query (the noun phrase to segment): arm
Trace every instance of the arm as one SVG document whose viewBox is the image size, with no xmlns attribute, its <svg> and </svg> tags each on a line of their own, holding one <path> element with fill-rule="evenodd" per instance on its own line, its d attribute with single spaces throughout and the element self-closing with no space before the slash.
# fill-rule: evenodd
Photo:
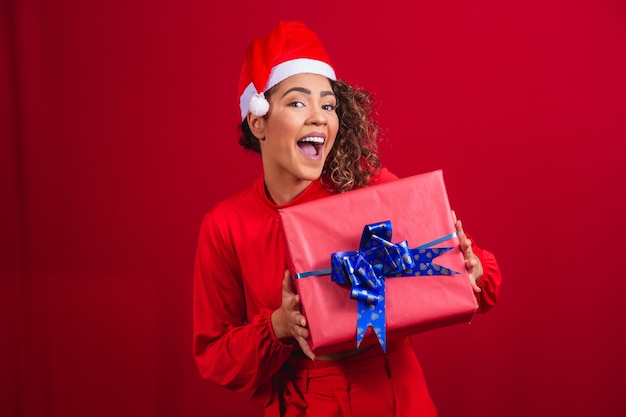
<svg viewBox="0 0 626 417">
<path fill-rule="evenodd" d="M 258 313 L 252 317 L 250 321 L 246 318 L 247 307 L 241 273 L 234 249 L 228 238 L 227 222 L 217 220 L 208 214 L 201 227 L 194 272 L 193 306 L 194 357 L 202 376 L 228 388 L 239 390 L 254 389 L 277 372 L 294 349 L 294 345 L 282 341 L 275 335 L 271 320 L 272 311 L 267 308 L 260 308 Z"/>
<path fill-rule="evenodd" d="M 499 297 L 501 284 L 501 273 L 495 257 L 492 253 L 484 249 L 477 247 L 472 240 L 472 250 L 477 256 L 482 266 L 483 272 L 482 277 L 478 280 L 476 284 L 481 290 L 476 294 L 479 306 L 478 312 L 483 313 L 494 307 Z"/>
</svg>

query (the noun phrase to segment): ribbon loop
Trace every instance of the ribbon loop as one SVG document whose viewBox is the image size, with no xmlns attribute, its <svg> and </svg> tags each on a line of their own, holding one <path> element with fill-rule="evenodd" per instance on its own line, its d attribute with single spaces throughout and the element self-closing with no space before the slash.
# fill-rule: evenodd
<svg viewBox="0 0 626 417">
<path fill-rule="evenodd" d="M 331 277 L 332 281 L 342 284 L 348 284 L 352 286 L 351 298 L 371 304 L 376 305 L 382 296 L 383 282 L 384 278 L 414 268 L 414 261 L 406 240 L 395 245 L 391 241 L 392 228 L 390 220 L 365 226 L 358 251 L 342 252 L 337 252 L 331 255 L 332 272 Z"/>
</svg>

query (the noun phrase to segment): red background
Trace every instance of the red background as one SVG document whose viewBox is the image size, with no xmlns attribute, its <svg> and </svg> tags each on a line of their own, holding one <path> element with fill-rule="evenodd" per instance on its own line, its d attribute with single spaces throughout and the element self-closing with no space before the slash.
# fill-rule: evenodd
<svg viewBox="0 0 626 417">
<path fill-rule="evenodd" d="M 199 223 L 211 205 L 251 182 L 260 173 L 259 159 L 237 146 L 237 80 L 246 44 L 282 19 L 301 19 L 319 33 L 341 77 L 375 93 L 385 137 L 382 148 L 384 163 L 400 177 L 443 168 L 452 205 L 479 244 L 497 254 L 505 278 L 500 305 L 471 324 L 426 333 L 413 338 L 442 417 L 555 416 L 626 416 L 623 376 L 626 372 L 625 279 L 623 249 L 625 198 L 626 5 L 620 0 L 546 1 L 433 1 L 264 2 L 148 1 L 12 0 L 0 5 L 0 117 L 1 253 L 0 324 L 0 414 L 4 416 L 223 416 L 262 415 L 245 394 L 232 393 L 201 379 L 192 358 L 191 315 L 192 268 Z"/>
</svg>

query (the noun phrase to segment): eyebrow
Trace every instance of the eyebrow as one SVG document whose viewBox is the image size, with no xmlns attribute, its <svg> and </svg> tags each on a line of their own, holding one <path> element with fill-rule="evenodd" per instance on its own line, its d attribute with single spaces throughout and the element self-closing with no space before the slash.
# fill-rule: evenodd
<svg viewBox="0 0 626 417">
<path fill-rule="evenodd" d="M 303 87 L 293 87 L 285 92 L 282 96 L 281 98 L 284 97 L 291 92 L 295 91 L 304 93 L 308 95 L 311 95 L 311 90 L 307 89 Z M 325 90 L 327 91 L 322 91 L 320 94 L 321 97 L 330 96 L 334 96 L 334 93 L 331 91 Z"/>
</svg>

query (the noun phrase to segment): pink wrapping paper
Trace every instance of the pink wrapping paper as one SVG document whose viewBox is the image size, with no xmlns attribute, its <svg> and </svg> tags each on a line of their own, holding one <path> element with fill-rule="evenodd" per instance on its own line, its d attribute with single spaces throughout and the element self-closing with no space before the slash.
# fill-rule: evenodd
<svg viewBox="0 0 626 417">
<path fill-rule="evenodd" d="M 367 224 L 390 220 L 393 228 L 392 243 L 407 240 L 411 249 L 456 232 L 441 170 L 439 170 L 326 198 L 280 210 L 281 218 L 288 250 L 288 264 L 292 277 L 305 272 L 329 269 L 331 253 L 358 250 L 363 228 Z M 410 334 L 454 324 L 470 322 L 477 309 L 477 305 L 459 246 L 458 237 L 454 237 L 432 247 L 453 247 L 453 249 L 435 258 L 435 263 L 458 273 L 449 275 L 395 277 L 386 279 L 386 313 L 387 339 L 402 334 Z M 295 287 L 301 298 L 303 312 L 307 319 L 310 334 L 309 343 L 316 355 L 356 347 L 356 324 L 357 302 L 350 298 L 350 287 L 331 282 L 330 274 L 295 279 Z"/>
</svg>

